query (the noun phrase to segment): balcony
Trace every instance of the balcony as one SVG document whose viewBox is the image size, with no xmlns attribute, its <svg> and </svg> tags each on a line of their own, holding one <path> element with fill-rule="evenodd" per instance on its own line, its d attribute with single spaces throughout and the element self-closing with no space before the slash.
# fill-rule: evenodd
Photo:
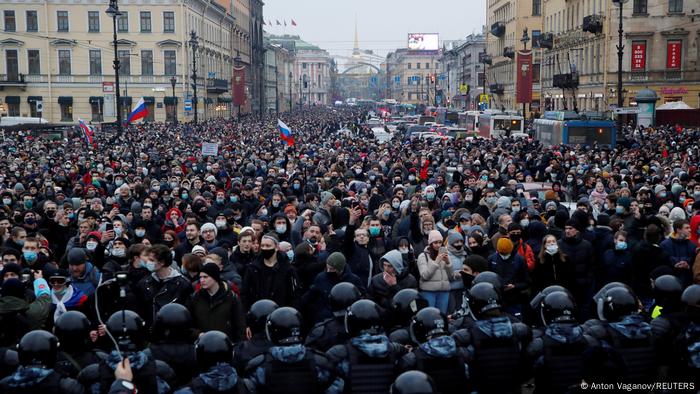
<svg viewBox="0 0 700 394">
<path fill-rule="evenodd" d="M 555 74 L 553 77 L 553 86 L 557 88 L 566 89 L 576 89 L 579 85 L 579 78 L 577 73 L 569 73 L 565 74 Z"/>
<path fill-rule="evenodd" d="M 515 49 L 512 47 L 505 47 L 503 50 L 503 56 L 508 58 L 513 59 L 515 58 Z"/>
<path fill-rule="evenodd" d="M 24 74 L 0 74 L 0 89 L 7 87 L 17 87 L 26 88 L 26 82 Z"/>
<path fill-rule="evenodd" d="M 645 71 L 623 72 L 623 82 L 628 83 L 662 83 L 670 81 L 674 81 L 683 80 L 683 82 L 700 82 L 700 71 L 676 70 L 655 70 L 651 71 Z M 618 80 L 614 77 L 613 76 L 614 81 Z M 682 86 L 680 87 L 688 89 Z"/>
<path fill-rule="evenodd" d="M 504 22 L 497 22 L 493 24 L 492 25 L 490 31 L 493 35 L 500 38 L 501 36 L 502 38 L 505 33 L 506 27 Z"/>
<path fill-rule="evenodd" d="M 589 32 L 594 34 L 598 34 L 602 32 L 603 28 L 603 23 L 601 15 L 589 15 L 585 17 L 584 16 L 582 30 L 585 32 Z"/>
<path fill-rule="evenodd" d="M 493 83 L 489 85 L 489 91 L 493 94 L 502 95 L 504 92 L 504 88 L 503 84 L 497 83 Z"/>
</svg>

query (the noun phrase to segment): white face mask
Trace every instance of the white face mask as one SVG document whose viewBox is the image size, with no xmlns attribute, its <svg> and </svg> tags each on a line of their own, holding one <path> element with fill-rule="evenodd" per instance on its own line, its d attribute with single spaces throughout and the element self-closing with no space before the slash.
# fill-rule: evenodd
<svg viewBox="0 0 700 394">
<path fill-rule="evenodd" d="M 288 227 L 284 224 L 280 224 L 282 225 L 276 225 L 275 227 L 275 231 L 279 234 L 283 234 L 286 232 L 287 228 Z"/>
<path fill-rule="evenodd" d="M 216 227 L 219 229 L 226 229 L 227 225 L 227 221 L 225 220 L 217 220 L 215 223 Z"/>
<path fill-rule="evenodd" d="M 117 248 L 119 249 L 112 249 L 112 253 L 111 251 L 112 256 L 117 257 L 124 257 L 126 252 L 125 249 Z"/>
<path fill-rule="evenodd" d="M 137 237 L 144 237 L 146 231 L 142 229 L 138 229 L 134 231 L 134 232 Z"/>
<path fill-rule="evenodd" d="M 552 245 L 547 245 L 545 248 L 546 253 L 550 254 L 551 255 L 556 254 L 558 251 L 558 245 L 556 244 L 550 244 Z"/>
<path fill-rule="evenodd" d="M 529 220 L 527 219 L 524 219 L 520 220 L 520 226 L 524 229 L 528 227 L 529 225 Z"/>
<path fill-rule="evenodd" d="M 98 245 L 97 242 L 87 242 L 86 245 L 86 249 L 90 251 L 94 251 Z"/>
</svg>

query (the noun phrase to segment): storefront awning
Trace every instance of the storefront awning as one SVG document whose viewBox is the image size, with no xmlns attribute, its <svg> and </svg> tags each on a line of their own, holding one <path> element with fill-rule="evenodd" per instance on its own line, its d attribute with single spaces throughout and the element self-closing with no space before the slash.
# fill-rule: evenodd
<svg viewBox="0 0 700 394">
<path fill-rule="evenodd" d="M 164 98 L 164 104 L 167 105 L 177 105 L 178 101 L 178 97 L 167 96 L 165 97 Z"/>
<path fill-rule="evenodd" d="M 41 96 L 28 96 L 27 98 L 27 102 L 29 103 L 39 101 L 43 101 L 43 97 Z"/>
<path fill-rule="evenodd" d="M 5 101 L 8 104 L 19 104 L 20 102 L 20 97 L 18 96 L 6 96 Z"/>
<path fill-rule="evenodd" d="M 73 97 L 71 96 L 59 96 L 58 98 L 58 102 L 59 104 L 68 105 L 72 105 L 73 103 Z"/>
<path fill-rule="evenodd" d="M 122 96 L 124 97 L 120 97 L 121 102 L 123 106 L 125 105 L 130 106 L 132 102 L 132 98 L 128 96 Z"/>
<path fill-rule="evenodd" d="M 104 98 L 101 96 L 92 96 L 89 98 L 89 102 L 92 104 L 97 104 L 102 105 L 104 101 Z"/>
<path fill-rule="evenodd" d="M 144 96 L 143 98 L 146 105 L 155 105 L 155 97 L 151 96 Z"/>
</svg>

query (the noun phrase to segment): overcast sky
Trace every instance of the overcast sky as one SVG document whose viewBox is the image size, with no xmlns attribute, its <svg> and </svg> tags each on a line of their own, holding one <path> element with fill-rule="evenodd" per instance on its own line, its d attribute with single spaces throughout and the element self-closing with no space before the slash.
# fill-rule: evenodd
<svg viewBox="0 0 700 394">
<path fill-rule="evenodd" d="M 304 40 L 327 50 L 333 55 L 350 56 L 353 48 L 354 30 L 354 19 L 357 14 L 360 49 L 371 50 L 383 56 L 390 51 L 407 46 L 407 34 L 411 32 L 422 33 L 440 33 L 440 41 L 459 39 L 473 33 L 480 33 L 485 17 L 485 1 L 481 0 L 264 0 L 265 4 L 263 12 L 265 21 L 271 21 L 274 26 L 265 26 L 266 31 L 275 34 L 298 34 Z M 286 19 L 287 27 L 275 25 L 278 19 L 281 23 Z M 291 18 L 297 23 L 297 27 L 291 27 Z"/>
</svg>

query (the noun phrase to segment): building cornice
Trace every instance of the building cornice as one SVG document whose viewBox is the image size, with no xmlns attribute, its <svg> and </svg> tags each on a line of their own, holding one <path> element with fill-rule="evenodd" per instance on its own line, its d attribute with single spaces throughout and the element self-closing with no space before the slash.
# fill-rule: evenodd
<svg viewBox="0 0 700 394">
<path fill-rule="evenodd" d="M 9 39 L 0 40 L 0 46 L 23 46 L 24 44 L 24 42 L 16 39 L 11 38 L 7 38 Z"/>
</svg>

